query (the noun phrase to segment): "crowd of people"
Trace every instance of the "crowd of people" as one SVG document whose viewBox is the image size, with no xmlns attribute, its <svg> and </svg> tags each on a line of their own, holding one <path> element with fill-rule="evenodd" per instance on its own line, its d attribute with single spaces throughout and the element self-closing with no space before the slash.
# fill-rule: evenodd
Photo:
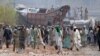
<svg viewBox="0 0 100 56">
<path fill-rule="evenodd" d="M 25 51 L 25 47 L 30 47 L 34 49 L 32 50 L 37 49 L 41 48 L 39 47 L 40 45 L 43 46 L 44 50 L 45 49 L 47 45 L 52 46 L 56 49 L 54 50 L 57 50 L 57 53 L 61 53 L 63 52 L 63 48 L 67 48 L 69 50 L 74 50 L 74 49 L 78 51 L 81 51 L 79 50 L 83 47 L 87 47 L 85 46 L 90 45 L 96 46 L 97 44 L 99 47 L 99 52 L 100 50 L 100 26 L 96 26 L 94 29 L 90 27 L 90 28 L 85 27 L 85 26 L 81 28 L 79 28 L 75 26 L 71 26 L 63 27 L 59 25 L 49 26 L 43 26 L 37 25 L 39 26 L 34 26 L 34 25 L 29 27 L 21 26 L 17 26 L 11 27 L 8 25 L 4 25 L 0 24 L 0 49 L 2 49 L 2 47 L 4 44 L 4 43 L 6 44 L 6 48 L 9 48 L 10 45 L 13 45 L 13 51 L 18 52 L 16 53 L 21 53 Z"/>
</svg>

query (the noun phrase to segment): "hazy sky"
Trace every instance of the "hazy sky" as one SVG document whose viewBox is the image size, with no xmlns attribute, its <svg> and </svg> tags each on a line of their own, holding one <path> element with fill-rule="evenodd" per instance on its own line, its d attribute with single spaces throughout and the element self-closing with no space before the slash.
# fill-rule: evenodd
<svg viewBox="0 0 100 56">
<path fill-rule="evenodd" d="M 55 6 L 53 7 L 62 5 L 66 4 L 71 6 L 72 7 L 78 7 L 79 6 L 88 7 L 92 9 L 94 8 L 92 7 L 97 8 L 99 8 L 100 10 L 100 6 L 97 5 L 100 5 L 100 0 L 15 0 L 17 4 L 24 4 L 31 7 L 51 7 L 52 5 Z"/>
<path fill-rule="evenodd" d="M 85 8 L 87 7 L 91 15 L 92 14 L 97 15 L 95 14 L 99 15 L 100 13 L 100 0 L 15 0 L 16 4 L 23 4 L 29 7 L 33 7 L 40 8 L 40 7 L 47 8 L 51 8 L 52 4 L 55 8 L 56 7 L 64 5 L 70 5 L 72 9 L 77 7 L 81 7 L 81 6 Z"/>
<path fill-rule="evenodd" d="M 23 4 L 29 7 L 34 7 L 41 8 L 39 7 L 47 8 L 51 8 L 52 5 L 55 7 L 61 6 L 67 4 L 65 5 L 70 5 L 70 6 L 72 9 L 76 7 L 82 7 L 80 6 L 85 7 L 86 7 L 90 10 L 89 11 L 98 13 L 99 12 L 100 14 L 100 0 L 13 0 L 12 1 L 15 1 L 16 4 Z M 0 4 L 3 4 L 9 1 L 11 1 L 11 0 L 4 0 L 0 0 Z"/>
<path fill-rule="evenodd" d="M 15 4 L 23 4 L 27 6 L 27 7 L 31 7 L 40 8 L 40 7 L 45 8 L 51 8 L 53 4 L 54 7 L 59 7 L 63 5 L 70 5 L 71 9 L 78 7 L 79 7 L 83 6 L 81 7 L 86 8 L 87 7 L 89 11 L 89 15 L 92 15 L 97 17 L 100 18 L 100 0 L 11 0 L 15 2 Z M 0 0 L 0 5 L 2 4 L 6 4 L 8 1 L 12 1 L 10 0 Z M 13 4 L 12 2 L 11 4 Z"/>
</svg>

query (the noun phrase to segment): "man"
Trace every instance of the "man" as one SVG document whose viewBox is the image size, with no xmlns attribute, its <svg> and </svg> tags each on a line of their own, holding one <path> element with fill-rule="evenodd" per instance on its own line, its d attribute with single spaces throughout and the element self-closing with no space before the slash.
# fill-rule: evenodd
<svg viewBox="0 0 100 56">
<path fill-rule="evenodd" d="M 13 32 L 13 37 L 14 41 L 13 46 L 13 51 L 18 51 L 19 45 L 19 32 L 16 26 Z"/>
<path fill-rule="evenodd" d="M 22 54 L 24 49 L 25 51 L 25 40 L 27 36 L 27 32 L 25 26 L 21 26 L 19 34 L 19 46 L 20 50 L 19 50 Z"/>
<path fill-rule="evenodd" d="M 48 44 L 48 37 L 49 33 L 46 27 L 44 30 L 44 40 L 43 40 L 45 44 Z"/>
<path fill-rule="evenodd" d="M 39 43 L 43 45 L 45 50 L 45 42 L 44 44 L 42 34 L 41 29 L 39 24 L 38 29 L 38 36 L 39 40 L 38 41 L 38 46 L 39 44 Z M 38 47 L 39 49 L 39 46 Z"/>
<path fill-rule="evenodd" d="M 12 33 L 8 25 L 7 25 L 5 29 L 4 30 L 4 35 L 6 42 L 6 48 L 10 48 L 9 47 L 11 41 Z"/>
<path fill-rule="evenodd" d="M 100 51 L 100 26 L 98 26 L 97 29 L 98 33 L 97 34 L 98 43 L 99 49 L 98 51 Z"/>
<path fill-rule="evenodd" d="M 74 46 L 74 35 L 73 26 L 71 26 L 70 29 L 70 34 L 71 42 L 71 46 L 70 50 L 72 50 Z"/>
<path fill-rule="evenodd" d="M 89 37 L 90 37 L 89 41 L 92 46 L 94 42 L 94 37 L 93 30 L 90 30 L 89 33 Z"/>
<path fill-rule="evenodd" d="M 55 45 L 55 41 L 54 36 L 55 38 L 55 32 L 53 26 L 50 31 L 50 36 L 49 41 L 51 42 L 49 42 L 51 46 Z"/>
<path fill-rule="evenodd" d="M 2 49 L 2 45 L 3 35 L 4 33 L 2 24 L 0 24 L 0 49 Z"/>
<path fill-rule="evenodd" d="M 27 34 L 26 43 L 28 47 L 30 46 L 31 42 L 30 43 L 31 39 L 31 29 L 33 28 L 27 28 L 26 31 L 27 29 Z"/>
<path fill-rule="evenodd" d="M 66 48 L 70 49 L 71 47 L 71 42 L 70 33 L 71 31 L 69 27 L 66 27 L 65 33 L 64 34 L 65 36 L 63 42 L 63 47 Z"/>
<path fill-rule="evenodd" d="M 82 46 L 85 47 L 85 43 L 87 38 L 86 37 L 85 32 L 85 28 L 83 28 L 80 30 L 81 40 Z"/>
<path fill-rule="evenodd" d="M 32 48 L 34 48 L 35 50 L 38 40 L 38 32 L 36 27 L 32 27 L 31 34 L 31 44 Z"/>
<path fill-rule="evenodd" d="M 56 44 L 58 51 L 57 53 L 60 54 L 58 53 L 62 53 L 62 35 L 61 31 L 60 26 L 57 25 L 55 28 L 55 38 Z"/>
<path fill-rule="evenodd" d="M 77 27 L 74 27 L 74 45 L 77 51 L 79 51 L 80 47 L 82 46 L 81 43 L 81 37 L 79 31 Z"/>
</svg>

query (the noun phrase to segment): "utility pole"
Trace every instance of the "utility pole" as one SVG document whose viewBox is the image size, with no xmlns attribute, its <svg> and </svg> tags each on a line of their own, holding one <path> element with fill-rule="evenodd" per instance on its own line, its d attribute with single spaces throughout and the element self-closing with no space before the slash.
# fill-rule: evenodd
<svg viewBox="0 0 100 56">
<path fill-rule="evenodd" d="M 88 10 L 89 9 L 85 8 L 85 19 L 88 19 Z"/>
<path fill-rule="evenodd" d="M 13 0 L 13 6 L 15 9 L 15 3 L 16 5 L 15 1 L 16 0 Z"/>
<path fill-rule="evenodd" d="M 80 8 L 81 16 L 80 14 L 81 18 L 82 20 L 83 18 L 83 9 L 82 11 L 83 7 Z"/>
</svg>

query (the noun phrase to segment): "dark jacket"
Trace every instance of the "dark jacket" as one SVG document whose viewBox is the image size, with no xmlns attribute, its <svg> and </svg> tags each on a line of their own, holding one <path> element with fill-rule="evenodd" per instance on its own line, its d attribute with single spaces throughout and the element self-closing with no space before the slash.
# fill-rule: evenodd
<svg viewBox="0 0 100 56">
<path fill-rule="evenodd" d="M 47 37 L 49 34 L 50 33 L 46 30 L 48 29 L 45 29 L 44 32 L 45 37 Z"/>
<path fill-rule="evenodd" d="M 26 36 L 27 38 L 27 33 L 26 29 L 22 29 L 24 30 L 20 30 L 19 37 L 20 40 L 25 40 Z"/>
<path fill-rule="evenodd" d="M 97 38 L 99 42 L 100 41 L 100 28 L 97 34 Z"/>
<path fill-rule="evenodd" d="M 4 36 L 6 39 L 7 40 L 11 40 L 12 34 L 11 30 L 9 29 L 5 29 L 4 32 Z"/>
</svg>

